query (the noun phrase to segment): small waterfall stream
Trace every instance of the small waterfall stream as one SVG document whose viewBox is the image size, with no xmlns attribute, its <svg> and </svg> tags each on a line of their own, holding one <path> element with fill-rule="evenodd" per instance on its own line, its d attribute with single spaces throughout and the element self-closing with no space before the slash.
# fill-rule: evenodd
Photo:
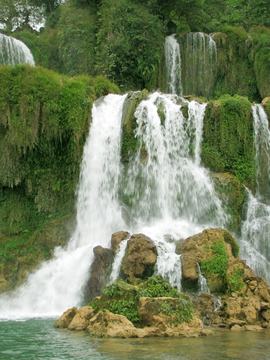
<svg viewBox="0 0 270 360">
<path fill-rule="evenodd" d="M 252 108 L 254 123 L 254 136 L 255 158 L 256 184 L 256 196 L 253 196 L 249 190 L 248 192 L 247 213 L 246 218 L 242 226 L 240 248 L 240 253 L 243 258 L 247 259 L 247 262 L 256 273 L 262 275 L 270 283 L 270 244 L 269 240 L 270 234 L 270 195 L 269 191 L 270 187 L 270 135 L 267 116 L 262 105 L 254 104 Z"/>
<path fill-rule="evenodd" d="M 209 97 L 213 90 L 216 72 L 217 70 L 217 51 L 216 44 L 212 37 L 201 32 L 194 33 L 189 33 L 177 40 L 174 34 L 166 37 L 164 48 L 167 83 L 167 92 L 182 95 L 189 95 Z"/>
<path fill-rule="evenodd" d="M 28 47 L 22 42 L 18 40 L 2 34 L 0 32 L 0 64 L 5 65 L 11 65 L 27 63 L 33 66 L 35 65 L 35 63 L 32 55 Z"/>
</svg>

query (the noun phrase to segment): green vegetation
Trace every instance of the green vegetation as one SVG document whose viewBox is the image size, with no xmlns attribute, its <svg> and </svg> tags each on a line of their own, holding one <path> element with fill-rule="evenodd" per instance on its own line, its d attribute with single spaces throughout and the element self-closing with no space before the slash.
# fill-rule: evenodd
<svg viewBox="0 0 270 360">
<path fill-rule="evenodd" d="M 0 228 L 4 239 L 1 243 L 1 253 L 6 259 L 10 256 L 25 250 L 24 245 L 36 230 L 44 228 L 46 222 L 62 216 L 73 210 L 75 188 L 78 181 L 79 169 L 85 138 L 89 130 L 89 116 L 93 101 L 99 96 L 112 92 L 119 92 L 118 87 L 101 76 L 94 78 L 87 76 L 81 76 L 71 79 L 40 67 L 32 67 L 24 65 L 18 65 L 14 67 L 6 66 L 0 66 L 0 80 L 2 85 L 0 91 Z"/>
<path fill-rule="evenodd" d="M 180 297 L 177 302 L 173 301 L 172 299 L 166 300 L 162 302 L 160 308 L 160 312 L 168 316 L 173 316 L 174 318 L 174 324 L 176 327 L 178 323 L 179 324 L 183 322 L 190 322 L 192 315 L 194 311 L 193 307 L 190 301 L 183 297 Z"/>
<path fill-rule="evenodd" d="M 173 316 L 177 318 L 173 320 L 177 324 L 185 321 L 189 322 L 193 313 L 193 307 L 189 300 L 184 297 L 183 294 L 179 293 L 165 280 L 160 276 L 151 276 L 147 281 L 143 282 L 138 286 L 135 286 L 128 284 L 122 280 L 116 282 L 104 289 L 100 299 L 95 298 L 88 304 L 94 308 L 96 313 L 102 309 L 106 309 L 113 313 L 123 315 L 127 317 L 132 322 L 139 325 L 141 321 L 139 314 L 139 299 L 142 297 L 148 297 L 155 301 L 155 299 L 153 298 L 162 297 L 174 298 L 162 302 L 162 306 L 157 300 L 158 311 L 168 316 Z"/>
<path fill-rule="evenodd" d="M 214 256 L 211 260 L 207 260 L 203 261 L 200 265 L 201 266 L 201 270 L 204 271 L 214 274 L 219 274 L 223 276 L 224 277 L 225 276 L 228 262 L 228 259 L 225 247 L 221 239 L 217 244 L 213 245 L 211 248 L 213 252 Z"/>
<path fill-rule="evenodd" d="M 231 234 L 231 233 L 226 230 L 225 230 L 223 234 L 223 235 L 225 242 L 229 243 L 231 246 L 233 256 L 236 257 L 239 255 L 239 246 L 238 244 Z"/>
<path fill-rule="evenodd" d="M 227 282 L 228 284 L 228 289 L 231 293 L 233 292 L 240 291 L 244 286 L 243 277 L 242 279 L 243 271 L 239 269 L 236 267 L 234 270 L 234 272 L 231 277 L 230 276 Z"/>
<path fill-rule="evenodd" d="M 213 171 L 218 172 L 228 172 L 234 174 L 239 181 L 243 183 L 251 189 L 254 187 L 254 165 L 253 142 L 253 120 L 251 114 L 251 105 L 247 98 L 236 95 L 232 97 L 228 95 L 225 95 L 215 102 L 211 100 L 207 107 L 205 115 L 203 140 L 202 147 L 202 162 Z"/>
</svg>

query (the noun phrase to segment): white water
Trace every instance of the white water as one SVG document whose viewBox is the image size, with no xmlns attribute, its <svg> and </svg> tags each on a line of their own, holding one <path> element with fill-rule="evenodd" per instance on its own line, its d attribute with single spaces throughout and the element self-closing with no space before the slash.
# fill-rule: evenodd
<svg viewBox="0 0 270 360">
<path fill-rule="evenodd" d="M 141 102 L 136 111 L 137 125 L 136 136 L 139 143 L 139 148 L 129 164 L 129 168 L 122 178 L 125 196 L 133 199 L 130 211 L 132 218 L 136 219 L 133 231 L 141 232 L 150 237 L 157 244 L 158 258 L 156 266 L 156 272 L 161 274 L 180 290 L 181 287 L 181 257 L 175 254 L 175 241 L 192 235 L 212 226 L 223 226 L 226 220 L 226 216 L 221 208 L 221 204 L 214 191 L 213 185 L 206 170 L 199 165 L 200 161 L 199 157 L 205 104 L 201 105 L 195 102 L 189 103 L 188 120 L 183 115 L 179 104 L 182 100 L 175 95 L 165 95 L 157 92 L 149 96 L 149 99 Z M 161 104 L 165 115 L 165 122 L 162 124 L 157 111 Z M 141 161 L 141 152 L 147 153 L 147 161 Z M 195 138 L 191 140 L 190 134 Z"/>
<path fill-rule="evenodd" d="M 202 293 L 210 293 L 210 291 L 208 287 L 206 278 L 202 275 L 200 267 L 198 263 L 197 264 L 197 269 L 199 280 L 198 278 L 199 288 L 199 292 Z"/>
<path fill-rule="evenodd" d="M 120 166 L 120 147 L 122 108 L 126 96 L 110 95 L 94 103 L 90 135 L 85 145 L 78 190 L 77 221 L 77 228 L 66 249 L 56 248 L 54 259 L 43 263 L 39 269 L 28 277 L 26 284 L 18 289 L 11 297 L 5 295 L 0 298 L 0 318 L 11 318 L 58 315 L 68 308 L 80 305 L 81 291 L 89 275 L 89 268 L 93 260 L 92 248 L 98 244 L 108 248 L 112 232 L 120 230 L 127 230 L 131 233 L 142 233 L 150 237 L 157 244 L 158 256 L 155 272 L 161 274 L 180 290 L 181 286 L 181 257 L 175 254 L 175 241 L 192 235 L 212 226 L 223 226 L 226 218 L 215 192 L 207 171 L 199 165 L 199 150 L 201 139 L 205 104 L 201 105 L 194 102 L 189 104 L 188 119 L 183 116 L 180 104 L 183 100 L 176 96 L 153 93 L 148 99 L 141 102 L 136 112 L 138 126 L 136 134 L 139 146 L 126 171 Z M 134 204 L 129 210 L 131 219 L 135 219 L 134 224 L 130 226 L 125 225 L 121 215 L 121 208 L 118 196 L 119 188 L 124 189 L 126 197 L 133 197 Z M 115 259 L 111 281 L 117 278 L 126 243 L 123 242 Z M 162 124 L 157 111 L 159 104 L 163 106 L 166 121 Z M 143 165 L 140 156 L 143 146 L 148 155 Z"/>
<path fill-rule="evenodd" d="M 2 34 L 0 34 L 0 64 L 7 65 L 11 65 L 27 63 L 33 66 L 35 65 L 35 63 L 32 55 L 28 47 L 22 42 L 18 40 Z"/>
<path fill-rule="evenodd" d="M 108 95 L 104 100 L 100 100 L 94 104 L 92 114 L 93 118 L 90 135 L 85 145 L 78 193 L 77 220 L 77 228 L 66 249 L 56 248 L 53 260 L 42 263 L 39 269 L 29 276 L 25 285 L 20 287 L 12 296 L 5 295 L 0 298 L 0 318 L 15 318 L 59 315 L 68 308 L 79 305 L 81 296 L 81 290 L 88 276 L 88 271 L 93 259 L 93 247 L 97 245 L 108 246 L 112 233 L 122 229 L 124 225 L 121 215 L 121 209 L 117 201 L 118 181 L 120 170 L 120 135 L 122 107 L 126 96 Z"/>
<path fill-rule="evenodd" d="M 129 239 L 126 239 L 121 242 L 117 251 L 115 255 L 114 261 L 112 265 L 112 269 L 110 277 L 109 284 L 111 284 L 115 281 L 116 281 L 119 276 L 121 268 L 122 262 L 123 257 L 124 257 L 127 245 L 127 243 Z"/>
<path fill-rule="evenodd" d="M 165 60 L 167 76 L 168 92 L 174 94 L 182 95 L 183 91 L 181 81 L 181 61 L 180 48 L 178 43 L 175 38 L 175 34 L 166 37 L 164 46 Z"/>
<path fill-rule="evenodd" d="M 254 136 L 255 158 L 256 182 L 256 196 L 254 196 L 247 190 L 248 194 L 247 211 L 246 218 L 242 226 L 240 248 L 240 255 L 247 260 L 248 265 L 258 274 L 262 275 L 270 283 L 270 244 L 269 240 L 270 234 L 270 208 L 269 204 L 270 198 L 269 190 L 270 184 L 270 133 L 268 127 L 268 119 L 262 105 L 255 104 L 252 108 L 254 123 Z"/>
</svg>

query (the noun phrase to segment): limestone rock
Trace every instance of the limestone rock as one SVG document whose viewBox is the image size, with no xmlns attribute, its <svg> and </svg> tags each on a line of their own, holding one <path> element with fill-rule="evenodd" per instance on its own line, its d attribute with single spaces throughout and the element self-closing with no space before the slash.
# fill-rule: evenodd
<svg viewBox="0 0 270 360">
<path fill-rule="evenodd" d="M 113 314 L 107 310 L 103 310 L 105 311 L 100 311 L 89 321 L 89 325 L 86 331 L 91 335 L 102 337 L 124 338 L 137 337 L 147 337 L 148 333 L 143 329 L 136 329 L 134 326 L 125 316 L 121 315 Z"/>
<path fill-rule="evenodd" d="M 130 235 L 128 232 L 122 231 L 120 231 L 113 234 L 112 233 L 111 242 L 111 247 L 114 253 L 116 252 L 119 246 L 122 241 L 127 239 L 131 236 Z"/>
<path fill-rule="evenodd" d="M 93 250 L 95 258 L 92 264 L 90 271 L 90 277 L 86 284 L 85 291 L 85 297 L 87 302 L 88 302 L 97 296 L 101 295 L 102 291 L 106 285 L 106 277 L 108 274 L 108 270 L 113 260 L 113 250 L 111 249 L 104 248 L 101 246 L 96 246 Z"/>
<path fill-rule="evenodd" d="M 61 317 L 57 320 L 56 319 L 55 326 L 57 328 L 68 328 L 68 327 L 73 319 L 77 313 L 78 311 L 76 307 L 73 307 L 64 312 Z"/>
<path fill-rule="evenodd" d="M 71 322 L 68 327 L 68 330 L 75 330 L 79 331 L 86 330 L 89 325 L 89 321 L 94 315 L 94 311 L 92 307 L 88 306 L 84 306 L 79 309 L 77 313 L 73 318 Z"/>
<path fill-rule="evenodd" d="M 126 254 L 125 254 L 122 265 L 122 271 L 124 275 L 132 281 L 135 278 L 140 278 L 144 279 L 152 275 L 154 270 L 154 266 L 156 262 L 157 258 L 157 250 L 155 245 L 152 240 L 148 237 L 142 234 L 136 234 L 131 236 L 131 237 L 127 244 Z"/>
</svg>

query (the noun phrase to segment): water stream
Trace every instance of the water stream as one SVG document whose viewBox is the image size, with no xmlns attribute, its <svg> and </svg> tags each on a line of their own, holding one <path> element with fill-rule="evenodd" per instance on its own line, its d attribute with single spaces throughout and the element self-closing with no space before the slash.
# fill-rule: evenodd
<svg viewBox="0 0 270 360">
<path fill-rule="evenodd" d="M 35 63 L 32 55 L 28 47 L 22 42 L 14 38 L 4 35 L 0 33 L 0 64 L 5 65 L 11 65 L 27 63 L 33 66 L 35 65 Z"/>
</svg>

